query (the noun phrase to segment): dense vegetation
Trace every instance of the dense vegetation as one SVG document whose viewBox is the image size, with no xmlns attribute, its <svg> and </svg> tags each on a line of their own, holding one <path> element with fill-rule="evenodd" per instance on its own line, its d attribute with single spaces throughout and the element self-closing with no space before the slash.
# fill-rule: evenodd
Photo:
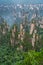
<svg viewBox="0 0 43 65">
<path fill-rule="evenodd" d="M 1 46 L 0 49 L 0 65 L 43 65 L 43 50 L 40 50 L 40 52 L 32 51 L 32 50 L 27 52 L 21 51 L 17 51 L 13 48 L 8 46 L 3 45 L 5 46 Z"/>
</svg>

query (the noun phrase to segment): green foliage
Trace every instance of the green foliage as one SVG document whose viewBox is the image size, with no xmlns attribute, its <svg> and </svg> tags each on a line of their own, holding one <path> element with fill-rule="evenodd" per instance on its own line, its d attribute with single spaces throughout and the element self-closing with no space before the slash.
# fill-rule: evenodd
<svg viewBox="0 0 43 65">
<path fill-rule="evenodd" d="M 11 47 L 7 45 L 2 46 L 4 45 L 2 45 L 0 48 L 0 65 L 43 65 L 43 50 L 42 48 L 40 52 L 32 51 L 33 50 L 26 52 L 22 51 L 21 53 L 21 51 L 17 51 L 16 49 Z"/>
<path fill-rule="evenodd" d="M 22 60 L 23 58 L 23 53 L 19 52 L 17 52 L 14 48 L 7 46 L 1 46 L 0 49 L 0 65 L 13 65 L 17 62 Z"/>
<path fill-rule="evenodd" d="M 31 38 L 31 37 L 27 31 L 25 34 L 24 43 L 23 41 L 24 50 L 27 51 L 32 49 Z"/>
<path fill-rule="evenodd" d="M 30 52 L 26 52 L 24 55 L 24 60 L 21 62 L 19 62 L 15 65 L 43 65 L 43 51 L 39 52 L 31 51 Z"/>
</svg>

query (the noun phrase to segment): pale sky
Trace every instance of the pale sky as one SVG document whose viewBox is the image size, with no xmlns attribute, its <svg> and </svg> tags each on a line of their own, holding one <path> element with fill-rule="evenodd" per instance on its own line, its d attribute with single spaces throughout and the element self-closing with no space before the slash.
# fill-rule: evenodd
<svg viewBox="0 0 43 65">
<path fill-rule="evenodd" d="M 43 0 L 0 0 L 0 4 L 10 4 L 8 3 L 13 4 L 19 4 L 17 3 L 22 4 L 38 4 L 43 3 Z"/>
</svg>

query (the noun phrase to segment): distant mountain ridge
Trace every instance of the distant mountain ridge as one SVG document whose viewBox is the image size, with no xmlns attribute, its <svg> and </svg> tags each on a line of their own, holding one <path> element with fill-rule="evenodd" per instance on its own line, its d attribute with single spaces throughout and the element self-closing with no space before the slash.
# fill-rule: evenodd
<svg viewBox="0 0 43 65">
<path fill-rule="evenodd" d="M 16 4 L 12 5 L 14 4 L 7 5 L 5 4 L 6 5 L 1 4 L 0 7 L 0 16 L 5 19 L 8 23 L 9 24 L 11 25 L 16 22 L 17 23 L 18 23 L 22 22 L 25 16 L 26 15 L 28 19 L 29 22 L 32 18 L 36 17 L 36 13 L 38 17 L 43 17 L 43 4 L 39 4 L 35 5 L 37 4 L 31 5 L 33 4 L 27 5 L 29 4 L 25 5 L 27 4 L 20 4 L 14 5 Z"/>
</svg>

